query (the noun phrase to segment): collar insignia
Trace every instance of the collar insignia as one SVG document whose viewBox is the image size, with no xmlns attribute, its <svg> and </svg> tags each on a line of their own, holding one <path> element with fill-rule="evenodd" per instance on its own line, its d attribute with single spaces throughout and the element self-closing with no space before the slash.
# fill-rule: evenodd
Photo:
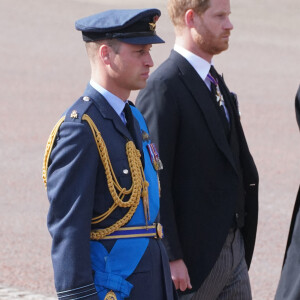
<svg viewBox="0 0 300 300">
<path fill-rule="evenodd" d="M 76 110 L 73 110 L 70 116 L 71 118 L 76 119 L 78 118 L 78 115 Z"/>
</svg>

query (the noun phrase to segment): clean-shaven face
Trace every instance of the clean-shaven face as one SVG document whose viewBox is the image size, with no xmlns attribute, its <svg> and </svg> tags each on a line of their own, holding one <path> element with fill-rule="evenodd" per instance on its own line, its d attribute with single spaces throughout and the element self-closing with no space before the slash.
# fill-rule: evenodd
<svg viewBox="0 0 300 300">
<path fill-rule="evenodd" d="M 121 43 L 118 53 L 115 54 L 111 62 L 111 67 L 114 72 L 114 79 L 119 89 L 130 91 L 133 90 L 138 90 L 144 88 L 146 85 L 146 81 L 149 76 L 150 68 L 154 65 L 150 54 L 151 44 L 143 45 L 136 45 Z"/>
</svg>

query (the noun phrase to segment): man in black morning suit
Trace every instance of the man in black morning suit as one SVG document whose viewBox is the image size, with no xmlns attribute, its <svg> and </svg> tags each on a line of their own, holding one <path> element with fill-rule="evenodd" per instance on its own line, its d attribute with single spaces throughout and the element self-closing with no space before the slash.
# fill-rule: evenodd
<svg viewBox="0 0 300 300">
<path fill-rule="evenodd" d="M 286 249 L 284 259 L 283 267 L 275 298 L 275 300 L 295 300 L 300 299 L 300 274 L 299 269 L 300 265 L 300 239 L 299 241 L 300 233 L 300 215 L 299 211 L 300 205 L 300 185 L 295 203 L 292 217 L 290 227 Z M 299 86 L 295 101 L 296 117 L 299 128 L 300 130 L 300 86 Z"/>
<path fill-rule="evenodd" d="M 212 57 L 228 48 L 229 35 L 233 27 L 229 20 L 230 8 L 229 0 L 187 1 L 183 4 L 175 0 L 169 0 L 169 14 L 175 26 L 176 39 L 174 49 L 168 59 L 151 75 L 147 85 L 139 94 L 136 103 L 146 119 L 153 139 L 158 146 L 164 168 L 160 173 L 161 187 L 161 221 L 165 230 L 165 244 L 169 257 L 172 277 L 181 299 L 251 299 L 251 291 L 247 267 L 249 268 L 253 252 L 256 234 L 258 205 L 258 174 L 246 142 L 239 116 L 237 99 L 228 89 L 223 79 L 212 66 Z"/>
</svg>

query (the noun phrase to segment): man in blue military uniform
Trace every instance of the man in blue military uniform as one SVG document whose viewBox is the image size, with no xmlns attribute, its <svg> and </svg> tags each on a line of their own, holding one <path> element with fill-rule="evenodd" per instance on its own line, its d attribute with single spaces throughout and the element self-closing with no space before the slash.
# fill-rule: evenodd
<svg viewBox="0 0 300 300">
<path fill-rule="evenodd" d="M 161 225 L 157 222 L 159 207 L 159 185 L 157 173 L 161 166 L 158 154 L 150 139 L 144 119 L 136 108 L 128 104 L 129 91 L 144 88 L 153 62 L 149 53 L 152 43 L 164 43 L 155 33 L 156 22 L 160 15 L 160 11 L 156 9 L 142 10 L 111 10 L 76 21 L 76 29 L 82 32 L 91 66 L 91 80 L 82 96 L 69 108 L 53 129 L 47 143 L 43 168 L 43 177 L 47 190 L 50 206 L 48 217 L 48 228 L 53 239 L 52 250 L 52 258 L 58 299 L 106 299 L 168 300 L 176 298 L 172 283 L 167 256 L 161 241 L 162 235 Z"/>
</svg>

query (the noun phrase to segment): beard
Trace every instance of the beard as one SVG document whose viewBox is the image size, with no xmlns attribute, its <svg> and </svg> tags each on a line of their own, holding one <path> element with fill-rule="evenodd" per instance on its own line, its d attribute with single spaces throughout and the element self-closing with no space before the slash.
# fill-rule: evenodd
<svg viewBox="0 0 300 300">
<path fill-rule="evenodd" d="M 195 42 L 198 48 L 202 50 L 204 52 L 210 55 L 216 55 L 228 49 L 229 45 L 229 39 L 225 39 L 224 36 L 226 36 L 230 34 L 230 33 L 226 31 L 219 35 L 216 35 L 212 33 L 209 29 L 204 27 L 200 33 L 197 29 L 197 33 L 195 37 Z"/>
</svg>

